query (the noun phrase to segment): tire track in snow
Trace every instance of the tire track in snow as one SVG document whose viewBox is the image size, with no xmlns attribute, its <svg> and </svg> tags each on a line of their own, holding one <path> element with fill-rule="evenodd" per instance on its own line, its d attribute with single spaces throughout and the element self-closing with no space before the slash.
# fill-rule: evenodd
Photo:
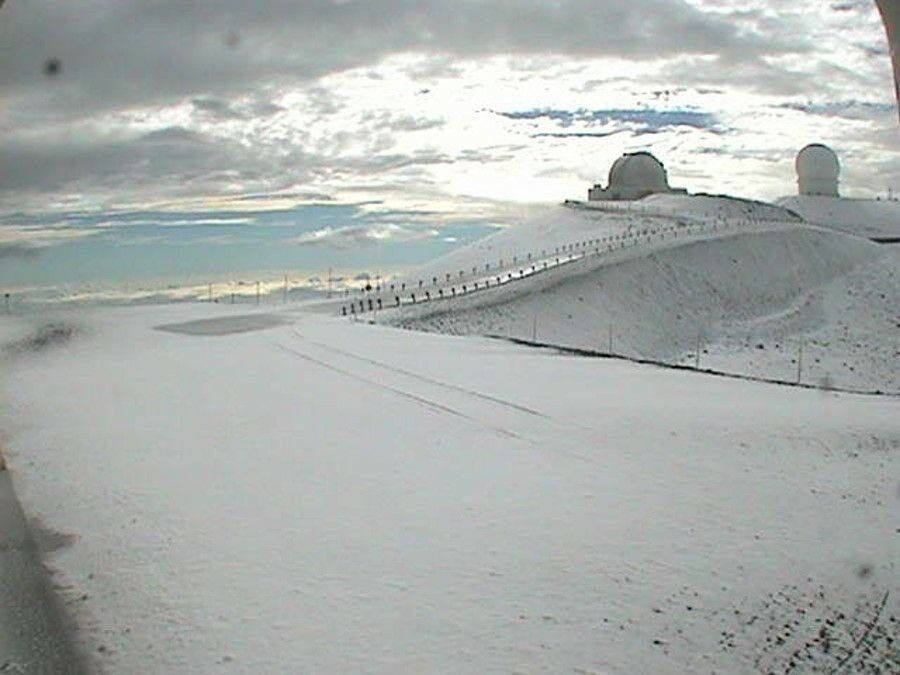
<svg viewBox="0 0 900 675">
<path fill-rule="evenodd" d="M 380 367 L 390 372 L 400 374 L 453 391 L 479 398 L 544 420 L 570 433 L 574 430 L 580 433 L 583 439 L 589 442 L 594 443 L 603 438 L 600 430 L 574 422 L 567 422 L 528 407 L 457 385 L 451 384 L 366 357 L 357 355 L 347 351 L 311 339 L 294 330 L 296 336 L 309 343 L 338 354 Z"/>
<path fill-rule="evenodd" d="M 361 376 L 355 373 L 348 371 L 277 342 L 271 341 L 280 349 L 295 356 L 344 376 L 392 393 L 437 411 L 481 425 L 498 433 L 515 439 L 528 442 L 532 441 L 504 428 L 491 425 L 479 420 L 448 406 L 408 392 Z"/>
<path fill-rule="evenodd" d="M 396 373 L 431 384 L 475 397 L 534 416 L 554 421 L 552 417 L 533 409 L 519 404 L 463 387 L 445 382 L 367 357 L 356 354 L 309 338 L 298 331 L 294 330 L 296 336 L 308 343 L 329 351 L 382 368 L 390 372 Z"/>
<path fill-rule="evenodd" d="M 557 446 L 551 448 L 545 443 L 520 435 L 513 431 L 489 423 L 438 402 L 362 376 L 272 340 L 271 341 L 276 347 L 292 355 L 331 371 L 396 395 L 432 409 L 476 424 L 502 435 L 530 445 L 542 451 L 547 451 L 596 466 L 602 466 L 601 462 L 575 451 L 562 449 Z M 554 419 L 534 410 L 533 415 L 557 423 Z M 356 357 L 352 353 L 345 356 L 367 360 L 363 357 Z M 448 390 L 456 390 L 455 385 L 447 385 Z M 469 394 L 477 394 L 477 392 L 470 392 L 460 387 L 459 389 Z M 390 366 L 378 365 L 390 371 Z M 443 386 L 443 383 L 435 381 L 434 384 Z M 297 333 L 298 337 L 305 340 L 303 336 Z M 311 344 L 319 344 L 311 340 Z"/>
</svg>

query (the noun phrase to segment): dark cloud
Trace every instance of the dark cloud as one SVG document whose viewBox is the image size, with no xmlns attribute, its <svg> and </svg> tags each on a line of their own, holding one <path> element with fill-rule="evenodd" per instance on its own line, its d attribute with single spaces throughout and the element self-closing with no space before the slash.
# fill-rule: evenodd
<svg viewBox="0 0 900 675">
<path fill-rule="evenodd" d="M 446 197 L 444 165 L 459 162 L 485 163 L 513 161 L 531 149 L 509 145 L 485 148 L 481 119 L 462 126 L 439 106 L 454 79 L 481 66 L 464 60 L 502 55 L 507 81 L 562 78 L 586 92 L 618 81 L 623 98 L 598 104 L 609 109 L 501 113 L 508 119 L 535 123 L 535 135 L 600 139 L 622 131 L 633 135 L 727 130 L 712 112 L 686 109 L 700 95 L 744 90 L 803 101 L 821 90 L 824 101 L 864 97 L 872 82 L 838 57 L 823 65 L 805 54 L 820 42 L 805 22 L 810 11 L 772 11 L 770 6 L 672 0 L 380 0 L 376 2 L 357 0 L 116 0 L 32 0 L 4 5 L 0 27 L 0 91 L 4 104 L 0 138 L 0 203 L 9 209 L 64 208 L 80 205 L 129 207 L 220 197 L 265 201 L 270 195 L 301 200 L 340 198 L 343 187 L 380 196 L 415 192 L 415 198 Z M 607 69 L 582 60 L 596 56 L 641 62 L 642 81 L 634 82 L 635 67 Z M 396 81 L 400 103 L 379 100 L 388 85 Z M 432 108 L 418 108 L 403 97 L 416 95 Z M 472 103 L 472 108 L 501 105 L 492 99 Z M 358 67 L 353 75 L 325 78 Z M 864 12 L 859 1 L 841 3 Z M 658 109 L 634 109 L 646 102 Z M 45 64 L 55 63 L 49 78 Z M 400 54 L 414 57 L 383 60 Z"/>
<path fill-rule="evenodd" d="M 221 99 L 209 98 L 192 99 L 192 104 L 196 112 L 216 118 L 240 119 L 244 117 L 235 111 L 229 102 Z"/>
<path fill-rule="evenodd" d="M 725 55 L 732 62 L 742 62 L 748 54 L 794 52 L 804 45 L 783 35 L 742 30 L 726 13 L 705 13 L 683 0 L 572 0 L 552 3 L 541 0 L 495 0 L 491 2 L 461 2 L 445 0 L 385 0 L 374 2 L 266 0 L 250 3 L 240 0 L 164 0 L 148 3 L 131 0 L 102 4 L 85 0 L 33 0 L 8 6 L 0 32 L 0 88 L 8 94 L 40 99 L 43 115 L 67 117 L 131 105 L 221 95 L 258 90 L 260 83 L 309 81 L 332 72 L 376 62 L 390 54 L 414 51 L 468 57 L 496 54 L 556 54 L 584 57 L 611 55 L 631 59 L 651 59 L 686 54 Z M 51 87 L 40 74 L 41 65 L 50 57 L 58 59 L 63 67 Z"/>
<path fill-rule="evenodd" d="M 843 101 L 808 102 L 798 103 L 794 102 L 781 104 L 780 108 L 811 114 L 833 117 L 840 117 L 850 119 L 874 119 L 893 112 L 896 106 L 887 103 L 853 100 Z"/>
<path fill-rule="evenodd" d="M 385 130 L 434 128 L 439 122 L 402 117 L 384 116 L 362 128 L 374 130 L 366 136 L 368 146 L 351 154 L 337 152 L 342 148 L 340 138 L 331 137 L 312 151 L 274 141 L 246 144 L 235 138 L 173 126 L 127 137 L 101 135 L 59 138 L 52 136 L 41 139 L 0 138 L 0 198 L 22 197 L 28 194 L 93 192 L 119 195 L 119 202 L 148 201 L 169 197 L 288 193 L 303 201 L 333 198 L 297 188 L 323 174 L 333 179 L 360 180 L 368 176 L 410 171 L 418 167 L 452 163 L 458 158 L 427 149 L 395 152 L 390 135 L 374 133 L 383 124 Z M 346 132 L 348 140 L 355 138 L 351 132 Z M 476 152 L 475 159 L 485 158 Z"/>
<path fill-rule="evenodd" d="M 0 141 L 0 193 L 95 190 L 102 189 L 137 192 L 151 185 L 188 188 L 191 184 L 210 183 L 210 188 L 223 177 L 217 174 L 225 167 L 239 166 L 238 162 L 250 161 L 253 166 L 253 154 L 233 140 L 215 137 L 181 127 L 167 127 L 131 137 L 86 136 L 59 139 L 52 137 L 41 139 L 6 138 Z M 252 178 L 252 170 L 246 172 L 247 181 Z"/>
<path fill-rule="evenodd" d="M 268 101 L 254 101 L 247 103 L 233 103 L 220 98 L 205 97 L 207 98 L 195 98 L 191 102 L 195 112 L 203 116 L 219 120 L 239 120 L 243 121 L 268 117 L 284 111 L 283 107 Z"/>
<path fill-rule="evenodd" d="M 28 244 L 12 243 L 0 243 L 0 259 L 8 259 L 29 260 L 37 257 L 40 253 L 40 249 L 34 246 Z"/>
</svg>

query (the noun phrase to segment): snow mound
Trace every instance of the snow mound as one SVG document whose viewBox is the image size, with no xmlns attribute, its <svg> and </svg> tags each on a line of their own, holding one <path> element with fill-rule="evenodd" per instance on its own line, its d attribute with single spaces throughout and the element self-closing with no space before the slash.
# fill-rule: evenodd
<svg viewBox="0 0 900 675">
<path fill-rule="evenodd" d="M 403 280 L 410 282 L 419 279 L 444 278 L 447 273 L 456 278 L 461 272 L 468 276 L 475 270 L 484 271 L 487 264 L 492 269 L 510 269 L 530 258 L 536 260 L 552 256 L 555 250 L 586 241 L 618 236 L 628 236 L 641 231 L 652 231 L 672 225 L 684 228 L 698 224 L 727 223 L 736 229 L 750 228 L 761 223 L 799 223 L 801 218 L 787 210 L 770 204 L 729 197 L 661 194 L 630 202 L 570 202 L 552 207 L 518 225 L 509 227 L 439 258 L 415 270 Z"/>
<path fill-rule="evenodd" d="M 894 321 L 900 282 L 894 271 L 897 259 L 884 263 L 888 249 L 863 239 L 816 228 L 787 225 L 769 230 L 741 232 L 674 245 L 610 263 L 583 261 L 489 294 L 403 310 L 396 323 L 408 328 L 457 334 L 498 335 L 566 347 L 613 352 L 620 355 L 679 363 L 696 358 L 697 347 L 718 354 L 716 364 L 740 374 L 791 380 L 797 376 L 799 342 L 808 339 L 821 343 L 820 353 L 809 361 L 807 372 L 836 384 L 862 390 L 899 390 Z M 848 273 L 865 267 L 864 284 L 848 280 Z M 854 285 L 868 290 L 865 299 L 847 289 Z M 768 349 L 779 357 L 757 358 Z"/>
<path fill-rule="evenodd" d="M 877 240 L 900 241 L 900 202 L 889 200 L 872 200 L 837 198 L 818 196 L 792 196 L 779 199 L 777 203 L 781 206 L 795 212 L 808 222 Z"/>
</svg>

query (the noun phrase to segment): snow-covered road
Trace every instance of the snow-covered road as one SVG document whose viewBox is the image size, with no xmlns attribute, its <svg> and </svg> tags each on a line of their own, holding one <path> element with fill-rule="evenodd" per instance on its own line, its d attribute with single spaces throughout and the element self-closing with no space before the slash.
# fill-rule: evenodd
<svg viewBox="0 0 900 675">
<path fill-rule="evenodd" d="M 585 360 L 483 339 L 421 334 L 297 313 L 280 315 L 292 323 L 259 320 L 260 331 L 156 331 L 152 327 L 229 316 L 227 307 L 169 306 L 120 309 L 60 318 L 76 329 L 58 344 L 22 340 L 4 359 L 2 423 L 16 484 L 27 512 L 74 541 L 49 559 L 88 649 L 108 672 L 668 672 L 780 670 L 793 658 L 825 667 L 844 657 L 886 593 L 891 591 L 861 658 L 885 660 L 890 613 L 898 614 L 898 400 L 810 392 L 607 361 Z M 812 640 L 830 620 L 828 652 Z"/>
</svg>

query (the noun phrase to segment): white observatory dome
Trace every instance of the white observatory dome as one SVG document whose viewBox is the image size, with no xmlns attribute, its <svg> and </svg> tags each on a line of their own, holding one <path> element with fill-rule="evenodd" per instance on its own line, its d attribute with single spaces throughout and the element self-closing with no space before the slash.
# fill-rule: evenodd
<svg viewBox="0 0 900 675">
<path fill-rule="evenodd" d="M 611 188 L 618 188 L 624 192 L 649 194 L 657 192 L 664 192 L 668 190 L 668 180 L 664 165 L 651 154 L 645 152 L 624 155 L 612 165 L 609 176 L 609 184 Z"/>
<path fill-rule="evenodd" d="M 796 169 L 798 177 L 799 194 L 810 196 L 826 196 L 835 197 L 839 196 L 838 186 L 840 170 L 840 165 L 836 153 L 826 146 L 819 144 L 809 144 L 798 153 L 796 160 Z"/>
<path fill-rule="evenodd" d="M 667 173 L 662 163 L 648 152 L 637 152 L 624 155 L 614 162 L 609 172 L 609 182 L 606 188 L 598 184 L 588 191 L 588 201 L 639 200 L 649 195 L 662 193 L 673 194 L 686 194 L 686 190 L 669 187 Z"/>
</svg>

